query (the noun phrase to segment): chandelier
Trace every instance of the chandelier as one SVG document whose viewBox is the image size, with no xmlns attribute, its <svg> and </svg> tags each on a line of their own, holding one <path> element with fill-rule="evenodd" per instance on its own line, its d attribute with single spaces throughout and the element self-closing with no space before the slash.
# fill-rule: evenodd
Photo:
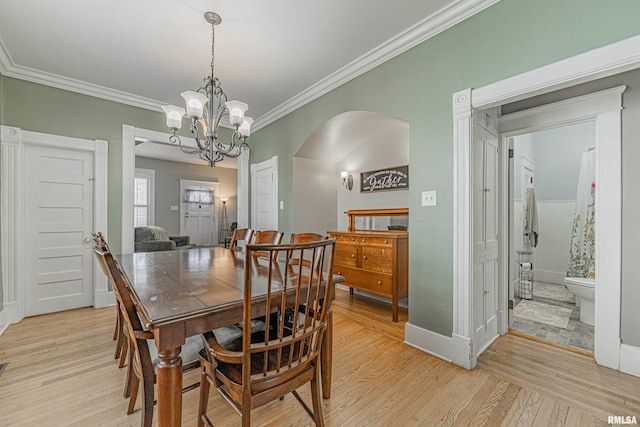
<svg viewBox="0 0 640 427">
<path fill-rule="evenodd" d="M 243 150 L 250 149 L 246 141 L 250 134 L 250 129 L 253 119 L 244 115 L 248 108 L 247 104 L 239 101 L 228 101 L 220 82 L 214 73 L 215 26 L 221 23 L 221 17 L 213 12 L 206 12 L 204 16 L 206 21 L 211 25 L 211 74 L 204 78 L 204 85 L 196 91 L 188 91 L 181 93 L 186 105 L 186 109 L 174 106 L 163 106 L 162 108 L 166 115 L 166 124 L 174 133 L 168 138 L 171 143 L 177 143 L 181 150 L 188 154 L 197 154 L 202 159 L 208 162 L 210 167 L 214 167 L 216 163 L 227 157 L 232 158 L 238 157 Z M 191 120 L 190 129 L 198 147 L 183 145 L 181 138 L 175 133 L 181 128 L 182 120 L 185 115 Z M 234 130 L 231 140 L 226 144 L 218 141 L 218 125 L 227 117 Z"/>
</svg>

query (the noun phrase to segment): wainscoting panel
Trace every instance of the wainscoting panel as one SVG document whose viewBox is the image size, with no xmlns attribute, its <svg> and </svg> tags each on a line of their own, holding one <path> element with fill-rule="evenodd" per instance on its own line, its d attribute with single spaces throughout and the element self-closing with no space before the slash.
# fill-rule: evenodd
<svg viewBox="0 0 640 427">
<path fill-rule="evenodd" d="M 536 280 L 551 283 L 562 284 L 568 268 L 570 240 L 575 206 L 575 200 L 565 201 L 538 201 L 539 226 L 540 230 L 538 245 L 535 250 L 534 259 L 534 276 Z"/>
<path fill-rule="evenodd" d="M 558 201 L 538 201 L 539 244 L 534 250 L 534 280 L 551 283 L 562 284 L 568 268 L 569 250 L 575 204 L 575 200 L 562 200 Z M 523 238 L 522 234 L 523 224 L 522 201 L 517 199 L 514 203 L 514 250 L 521 250 Z M 517 279 L 517 271 L 514 266 L 511 276 L 513 281 Z"/>
</svg>

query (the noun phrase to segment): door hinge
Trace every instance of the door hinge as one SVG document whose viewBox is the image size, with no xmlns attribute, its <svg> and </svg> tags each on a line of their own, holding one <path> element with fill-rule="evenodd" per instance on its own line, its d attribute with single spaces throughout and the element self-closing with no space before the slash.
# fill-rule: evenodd
<svg viewBox="0 0 640 427">
<path fill-rule="evenodd" d="M 514 149 L 509 149 L 509 158 L 513 158 L 514 156 Z"/>
<path fill-rule="evenodd" d="M 514 307 L 514 302 L 513 300 L 509 300 L 508 303 L 508 309 L 512 310 Z"/>
</svg>

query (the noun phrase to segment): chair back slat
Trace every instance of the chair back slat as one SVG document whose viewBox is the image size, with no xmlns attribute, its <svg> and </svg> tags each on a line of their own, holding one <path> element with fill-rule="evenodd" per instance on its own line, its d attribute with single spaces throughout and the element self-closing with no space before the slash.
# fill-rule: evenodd
<svg viewBox="0 0 640 427">
<path fill-rule="evenodd" d="M 252 312 L 252 298 L 265 293 L 263 302 L 266 306 L 267 314 L 262 339 L 256 339 L 256 333 L 245 327 L 243 331 L 243 384 L 269 381 L 282 374 L 292 375 L 307 368 L 319 355 L 323 334 L 326 329 L 327 313 L 330 309 L 333 289 L 330 278 L 332 278 L 335 252 L 335 239 L 323 239 L 310 242 L 283 245 L 271 244 L 248 244 L 245 249 L 244 297 L 244 325 L 250 324 Z M 291 259 L 312 259 L 311 267 L 307 267 L 300 263 L 293 269 L 290 264 Z M 264 258 L 252 256 L 256 253 L 265 254 Z M 327 266 L 325 272 L 321 271 L 323 265 Z M 279 259 L 285 263 L 273 262 Z M 256 360 L 260 361 L 256 367 Z"/>
<path fill-rule="evenodd" d="M 238 242 L 243 241 L 247 244 L 250 244 L 254 231 L 249 228 L 236 228 L 233 232 L 232 238 L 229 247 L 230 250 L 235 251 L 239 251 L 243 248 L 238 245 Z"/>
</svg>

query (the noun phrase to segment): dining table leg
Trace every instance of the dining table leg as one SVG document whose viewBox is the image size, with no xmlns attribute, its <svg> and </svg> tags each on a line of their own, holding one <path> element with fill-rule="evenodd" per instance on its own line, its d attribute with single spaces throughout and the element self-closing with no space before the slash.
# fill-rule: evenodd
<svg viewBox="0 0 640 427">
<path fill-rule="evenodd" d="M 328 310 L 326 319 L 327 321 L 327 328 L 324 334 L 321 351 L 321 371 L 322 389 L 323 399 L 329 399 L 331 394 L 332 359 L 332 345 L 333 341 L 332 337 L 333 331 L 333 319 L 332 310 Z"/>
<path fill-rule="evenodd" d="M 157 366 L 157 383 L 158 397 L 157 401 L 158 419 L 158 427 L 173 427 L 181 425 L 182 405 L 182 361 L 180 357 L 180 347 L 171 349 L 158 351 L 159 362 Z"/>
</svg>

